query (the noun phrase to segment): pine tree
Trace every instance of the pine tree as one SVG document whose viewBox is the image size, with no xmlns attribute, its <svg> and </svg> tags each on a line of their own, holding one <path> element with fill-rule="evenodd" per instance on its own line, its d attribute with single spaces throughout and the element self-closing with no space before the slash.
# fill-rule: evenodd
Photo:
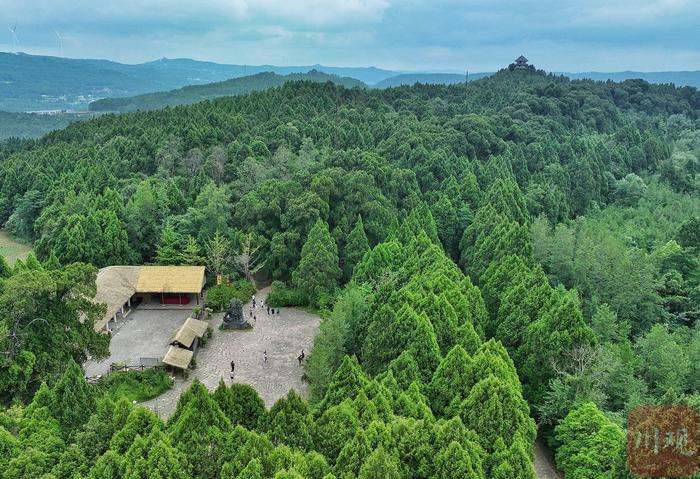
<svg viewBox="0 0 700 479">
<path fill-rule="evenodd" d="M 459 225 L 457 212 L 449 198 L 443 195 L 438 202 L 433 205 L 432 210 L 432 215 L 434 216 L 437 228 L 438 236 L 448 256 L 454 259 L 458 259 L 459 255 L 458 245 L 459 241 L 458 234 L 458 229 Z"/>
<path fill-rule="evenodd" d="M 66 370 L 52 391 L 52 402 L 50 408 L 53 417 L 57 419 L 61 427 L 62 432 L 65 438 L 69 439 L 73 437 L 96 409 L 95 392 L 85 380 L 83 370 L 75 361 L 71 359 Z"/>
<path fill-rule="evenodd" d="M 450 479 L 485 479 L 486 477 L 477 463 L 476 467 L 472 462 L 471 456 L 457 441 L 452 441 L 447 448 L 438 450 L 435 460 L 435 477 Z M 516 478 L 521 476 L 512 476 Z"/>
<path fill-rule="evenodd" d="M 166 226 L 162 231 L 159 243 L 156 250 L 155 263 L 159 265 L 175 265 L 179 264 L 181 259 L 180 254 L 180 239 L 178 235 L 171 226 Z"/>
<path fill-rule="evenodd" d="M 6 261 L 3 255 L 0 255 L 0 279 L 6 278 L 10 277 L 12 273 L 12 269 Z"/>
<path fill-rule="evenodd" d="M 263 479 L 263 472 L 262 465 L 259 459 L 254 458 L 245 467 L 235 479 Z M 222 477 L 228 477 L 223 475 L 223 469 L 222 472 Z M 233 478 L 233 476 L 230 477 Z"/>
<path fill-rule="evenodd" d="M 344 281 L 348 281 L 352 278 L 354 268 L 363 258 L 366 253 L 370 249 L 368 240 L 364 228 L 362 217 L 358 215 L 356 223 L 354 227 L 348 236 L 344 251 L 345 255 L 344 262 Z"/>
<path fill-rule="evenodd" d="M 313 444 L 312 437 L 313 423 L 308 406 L 305 400 L 292 389 L 287 396 L 278 400 L 270 410 L 268 417 L 267 432 L 271 440 L 276 444 L 283 444 L 303 450 L 310 450 Z"/>
<path fill-rule="evenodd" d="M 200 254 L 200 250 L 199 245 L 196 239 L 192 236 L 188 236 L 186 240 L 185 245 L 180 254 L 179 263 L 185 265 L 202 265 L 204 262 L 204 258 Z"/>
<path fill-rule="evenodd" d="M 301 260 L 297 269 L 293 274 L 293 281 L 296 287 L 306 294 L 316 305 L 322 297 L 333 292 L 341 275 L 340 269 L 338 265 L 338 255 L 337 246 L 331 235 L 325 222 L 319 219 L 312 228 L 302 249 Z"/>
<path fill-rule="evenodd" d="M 408 389 L 413 382 L 420 382 L 421 378 L 421 372 L 411 352 L 405 349 L 398 357 L 389 363 L 388 370 L 392 372 L 394 378 L 395 378 L 399 388 L 404 389 Z"/>
<path fill-rule="evenodd" d="M 38 260 L 36 256 L 33 252 L 30 252 L 25 260 L 25 265 L 27 270 L 34 271 L 41 271 L 44 269 L 42 265 Z"/>
<path fill-rule="evenodd" d="M 344 444 L 351 440 L 360 426 L 359 420 L 350 400 L 346 400 L 341 404 L 328 409 L 315 421 L 314 428 L 314 447 L 333 463 L 337 457 Z"/>
<path fill-rule="evenodd" d="M 111 450 L 99 457 L 90 471 L 87 479 L 122 479 L 121 471 L 123 461 L 122 456 Z"/>
<path fill-rule="evenodd" d="M 209 477 L 215 475 L 218 467 L 218 449 L 223 435 L 232 429 L 231 424 L 205 386 L 196 378 L 187 392 L 186 398 L 181 397 L 175 413 L 168 421 L 168 435 L 174 447 L 187 456 L 194 476 Z"/>
<path fill-rule="evenodd" d="M 65 242 L 60 249 L 62 252 L 61 259 L 63 263 L 71 263 L 83 261 L 88 257 L 86 251 L 86 235 L 80 223 L 76 223 L 67 233 L 67 237 L 65 238 Z"/>
<path fill-rule="evenodd" d="M 594 403 L 585 403 L 568 414 L 555 429 L 555 437 L 561 445 L 557 450 L 556 455 L 557 465 L 567 477 L 594 477 L 606 479 L 612 479 L 620 476 L 625 466 L 625 452 L 626 440 L 624 432 L 615 424 L 605 417 Z"/>
<path fill-rule="evenodd" d="M 153 429 L 157 428 L 162 429 L 164 426 L 160 418 L 148 409 L 141 407 L 136 407 L 131 410 L 123 426 L 119 427 L 118 422 L 115 426 L 116 431 L 110 442 L 110 450 L 123 455 L 131 446 L 138 436 L 145 437 L 149 435 Z"/>
<path fill-rule="evenodd" d="M 54 249 L 52 249 L 49 256 L 45 262 L 44 260 L 43 266 L 45 270 L 49 271 L 56 270 L 60 269 L 61 265 L 56 254 Z M 2 269 L 0 266 L 0 277 L 2 277 L 1 271 Z"/>
<path fill-rule="evenodd" d="M 83 477 L 87 474 L 88 468 L 88 462 L 81 449 L 76 444 L 70 444 L 63 453 L 58 463 L 53 468 L 51 472 L 56 478 L 78 478 Z"/>
<path fill-rule="evenodd" d="M 340 478 L 349 477 L 356 477 L 366 459 L 371 454 L 371 448 L 365 432 L 363 428 L 359 428 L 352 440 L 342 445 L 342 448 L 335 462 L 334 471 L 335 475 Z"/>
<path fill-rule="evenodd" d="M 428 404 L 428 399 L 420 392 L 419 382 L 413 382 L 405 391 L 401 392 L 395 401 L 394 410 L 396 415 L 422 420 L 433 421 L 433 414 Z"/>
<path fill-rule="evenodd" d="M 361 467 L 358 479 L 395 479 L 400 476 L 397 461 L 385 451 L 383 447 L 380 446 L 372 452 Z"/>
<path fill-rule="evenodd" d="M 460 414 L 465 426 L 477 433 L 481 446 L 488 451 L 492 451 L 497 438 L 508 440 L 517 433 L 521 434 L 528 444 L 533 444 L 536 433 L 536 425 L 529 415 L 529 408 L 519 391 L 513 384 L 504 382 L 496 377 L 490 376 L 475 385 L 471 390 L 468 397 L 462 402 Z M 532 455 L 532 450 L 527 451 Z"/>
<path fill-rule="evenodd" d="M 255 430 L 262 425 L 265 419 L 266 412 L 265 405 L 255 389 L 246 384 L 235 383 L 229 387 L 221 380 L 217 388 L 212 396 L 233 426 L 240 425 L 250 430 Z"/>
<path fill-rule="evenodd" d="M 423 381 L 428 380 L 438 365 L 441 358 L 436 336 L 432 326 L 424 314 L 418 314 L 407 303 L 394 315 L 394 319 L 387 324 L 377 320 L 370 326 L 362 353 L 363 363 L 366 364 L 369 372 L 375 372 L 380 370 L 406 350 L 411 352 L 419 368 Z"/>
<path fill-rule="evenodd" d="M 593 333 L 584 321 L 579 305 L 578 298 L 575 290 L 568 292 L 562 291 L 558 293 L 559 297 L 558 301 L 536 321 L 528 326 L 525 342 L 517 353 L 517 357 L 523 361 L 520 371 L 526 385 L 525 394 L 529 401 L 539 404 L 550 380 L 554 377 L 554 364 L 562 357 L 564 353 L 580 346 L 589 346 L 595 344 L 595 338 Z"/>
<path fill-rule="evenodd" d="M 434 374 L 430 383 L 427 389 L 433 411 L 439 416 L 446 413 L 448 406 L 455 401 L 459 403 L 466 398 L 469 393 L 470 387 L 467 376 L 470 367 L 471 359 L 466 352 L 461 346 L 458 345 L 453 348 L 441 362 Z"/>
</svg>

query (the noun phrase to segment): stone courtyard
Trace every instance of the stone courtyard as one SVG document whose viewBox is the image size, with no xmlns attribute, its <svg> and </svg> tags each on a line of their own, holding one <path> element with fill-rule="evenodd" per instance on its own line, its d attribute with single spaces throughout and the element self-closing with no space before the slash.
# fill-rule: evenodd
<svg viewBox="0 0 700 479">
<path fill-rule="evenodd" d="M 191 313 L 192 308 L 151 309 L 138 307 L 133 310 L 126 318 L 120 318 L 116 324 L 112 321 L 111 326 L 113 331 L 110 343 L 110 357 L 100 362 L 89 362 L 84 365 L 86 376 L 90 377 L 109 373 L 111 363 L 121 363 L 131 366 L 138 366 L 140 358 L 160 358 L 164 356 L 169 344 L 177 330 Z"/>
<path fill-rule="evenodd" d="M 180 395 L 197 377 L 209 390 L 214 390 L 222 378 L 229 385 L 230 361 L 235 361 L 235 373 L 234 382 L 249 384 L 255 388 L 268 408 L 278 399 L 293 389 L 304 396 L 307 396 L 307 383 L 302 379 L 303 369 L 297 359 L 302 350 L 308 355 L 313 344 L 313 339 L 318 331 L 320 319 L 316 316 L 294 308 L 281 308 L 281 314 L 268 316 L 266 310 L 259 307 L 259 302 L 265 299 L 269 290 L 264 288 L 256 293 L 258 307 L 255 311 L 256 321 L 251 330 L 218 330 L 223 318 L 223 313 L 214 314 L 209 322 L 214 332 L 204 347 L 198 350 L 195 357 L 197 367 L 190 371 L 188 380 L 176 375 L 174 387 L 159 397 L 143 403 L 163 417 L 168 417 L 173 411 Z M 248 320 L 251 303 L 247 303 L 242 310 Z M 267 350 L 267 362 L 263 360 Z"/>
</svg>

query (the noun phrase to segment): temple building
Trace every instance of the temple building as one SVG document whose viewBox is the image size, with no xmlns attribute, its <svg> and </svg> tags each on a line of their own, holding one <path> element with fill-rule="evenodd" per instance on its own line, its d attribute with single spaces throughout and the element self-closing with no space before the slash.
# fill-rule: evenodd
<svg viewBox="0 0 700 479">
<path fill-rule="evenodd" d="M 515 68 L 518 69 L 527 69 L 529 65 L 528 64 L 528 59 L 521 55 L 515 61 Z"/>
</svg>

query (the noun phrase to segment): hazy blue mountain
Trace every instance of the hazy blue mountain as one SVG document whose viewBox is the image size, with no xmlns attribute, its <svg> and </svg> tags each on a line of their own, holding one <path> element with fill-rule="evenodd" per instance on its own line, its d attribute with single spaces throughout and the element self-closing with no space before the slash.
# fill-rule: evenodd
<svg viewBox="0 0 700 479">
<path fill-rule="evenodd" d="M 53 130 L 61 129 L 73 122 L 96 117 L 95 113 L 68 113 L 44 114 L 0 111 L 0 141 L 11 137 L 24 138 L 37 138 Z"/>
<path fill-rule="evenodd" d="M 131 97 L 148 93 L 168 91 L 190 85 L 200 85 L 268 72 L 284 75 L 314 70 L 343 77 L 351 77 L 371 86 L 382 88 L 419 82 L 446 84 L 464 81 L 462 74 L 424 73 L 405 73 L 371 67 L 329 67 L 321 65 L 296 66 L 250 65 L 221 64 L 187 59 L 164 59 L 132 65 L 105 60 L 83 59 L 74 59 L 0 52 L 0 110 L 11 111 L 56 110 L 85 110 L 90 102 L 102 98 Z M 640 78 L 653 83 L 674 83 L 679 86 L 688 85 L 700 87 L 700 71 L 681 72 L 604 72 L 564 73 L 572 78 L 611 79 L 617 81 L 633 78 Z M 470 79 L 476 79 L 489 73 L 470 74 Z"/>
<path fill-rule="evenodd" d="M 412 85 L 416 83 L 431 84 L 443 84 L 447 85 L 465 82 L 466 78 L 464 74 L 442 73 L 406 73 L 387 78 L 373 85 L 374 88 L 388 88 L 406 85 Z M 469 75 L 469 81 L 480 79 L 493 73 L 474 73 Z"/>
<path fill-rule="evenodd" d="M 88 106 L 91 111 L 104 111 L 121 112 L 158 109 L 170 106 L 189 104 L 224 96 L 239 95 L 280 86 L 289 81 L 300 80 L 319 82 L 330 81 L 348 88 L 359 87 L 363 88 L 367 86 L 362 82 L 353 78 L 336 76 L 315 70 L 311 70 L 307 73 L 291 73 L 285 76 L 270 72 L 266 72 L 229 80 L 201 85 L 193 85 L 169 91 L 150 93 L 131 97 L 115 98 L 108 98 L 95 101 Z"/>
<path fill-rule="evenodd" d="M 373 67 L 363 68 L 328 67 L 320 65 L 279 67 L 271 65 L 250 66 L 221 64 L 187 59 L 163 59 L 135 65 L 129 65 L 105 60 L 75 59 L 0 52 L 0 110 L 12 111 L 86 109 L 88 104 L 95 99 L 133 96 L 153 92 L 170 90 L 189 85 L 203 84 L 266 72 L 271 72 L 283 75 L 294 73 L 304 73 L 314 69 L 326 73 L 355 78 L 365 83 L 375 83 L 398 73 Z"/>
<path fill-rule="evenodd" d="M 620 82 L 629 79 L 642 79 L 650 83 L 659 84 L 673 83 L 678 86 L 692 86 L 700 89 L 700 71 L 682 71 L 660 72 L 647 72 L 626 71 L 622 72 L 590 72 L 568 73 L 560 73 L 572 79 L 589 79 L 603 81 L 610 80 Z"/>
</svg>

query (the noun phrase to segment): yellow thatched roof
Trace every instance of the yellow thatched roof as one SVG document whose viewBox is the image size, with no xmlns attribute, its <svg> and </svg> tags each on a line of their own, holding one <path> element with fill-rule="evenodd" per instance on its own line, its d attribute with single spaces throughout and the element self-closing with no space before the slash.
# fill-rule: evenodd
<svg viewBox="0 0 700 479">
<path fill-rule="evenodd" d="M 140 270 L 140 266 L 111 266 L 100 269 L 97 275 L 96 282 L 97 289 L 96 295 L 93 300 L 96 303 L 104 303 L 107 307 L 106 313 L 102 319 L 96 322 L 95 327 L 98 331 L 104 329 L 108 322 L 120 309 L 136 291 L 136 285 Z"/>
<path fill-rule="evenodd" d="M 190 349 L 196 337 L 202 338 L 208 328 L 208 323 L 189 317 L 176 333 L 173 341 L 178 343 Z"/>
<path fill-rule="evenodd" d="M 162 361 L 163 363 L 182 369 L 187 369 L 193 357 L 194 353 L 192 351 L 174 346 L 171 346 L 168 350 Z"/>
<path fill-rule="evenodd" d="M 200 293 L 203 287 L 205 280 L 205 266 L 141 266 L 135 292 L 142 293 Z"/>
</svg>

